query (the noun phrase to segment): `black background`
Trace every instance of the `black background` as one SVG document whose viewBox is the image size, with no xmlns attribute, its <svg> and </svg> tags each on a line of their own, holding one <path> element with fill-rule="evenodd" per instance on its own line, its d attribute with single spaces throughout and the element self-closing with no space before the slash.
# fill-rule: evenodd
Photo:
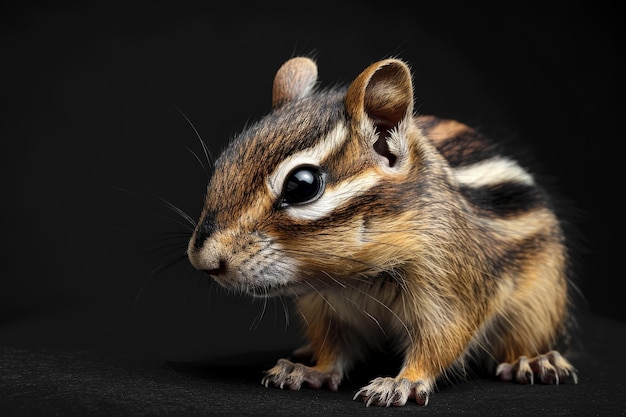
<svg viewBox="0 0 626 417">
<path fill-rule="evenodd" d="M 163 2 L 45 2 L 6 8 L 1 12 L 0 45 L 2 53 L 0 151 L 2 195 L 1 233 L 4 244 L 0 266 L 0 345 L 22 347 L 143 349 L 168 358 L 201 358 L 208 354 L 233 354 L 293 346 L 299 330 L 279 300 L 259 301 L 223 292 L 183 261 L 171 263 L 183 253 L 189 234 L 181 218 L 166 207 L 166 200 L 196 219 L 200 211 L 207 178 L 194 153 L 204 158 L 194 131 L 179 109 L 188 117 L 216 156 L 231 136 L 269 110 L 272 79 L 277 68 L 292 55 L 312 55 L 318 60 L 321 85 L 348 82 L 373 61 L 393 55 L 405 59 L 414 70 L 417 111 L 458 119 L 529 150 L 535 158 L 527 160 L 564 199 L 581 248 L 576 265 L 582 308 L 612 319 L 626 321 L 622 291 L 622 226 L 623 50 L 617 34 L 618 13 L 595 2 L 551 9 L 520 3 L 484 6 L 448 2 L 403 4 L 392 2 L 303 3 L 299 5 L 187 3 Z"/>
</svg>

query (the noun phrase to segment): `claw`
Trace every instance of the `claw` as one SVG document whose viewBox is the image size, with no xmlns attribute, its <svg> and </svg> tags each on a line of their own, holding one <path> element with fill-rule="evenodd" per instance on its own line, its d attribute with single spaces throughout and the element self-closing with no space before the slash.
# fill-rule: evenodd
<svg viewBox="0 0 626 417">
<path fill-rule="evenodd" d="M 528 383 L 533 384 L 534 382 L 534 374 L 532 369 L 528 360 L 525 356 L 521 356 L 518 360 L 518 368 L 515 374 L 515 378 L 517 382 L 524 384 Z"/>
<path fill-rule="evenodd" d="M 514 380 L 519 383 L 526 384 L 528 383 L 533 384 L 535 375 L 539 376 L 539 381 L 544 384 L 559 384 L 571 379 L 575 384 L 579 381 L 575 368 L 561 355 L 556 351 L 552 351 L 545 354 L 539 355 L 530 359 L 524 356 L 520 356 L 514 363 L 500 363 L 496 369 L 496 374 L 502 381 L 509 381 Z"/>
<path fill-rule="evenodd" d="M 411 381 L 405 378 L 396 379 L 394 378 L 376 378 L 368 385 L 362 388 L 354 395 L 353 399 L 362 398 L 366 406 L 374 405 L 387 407 L 392 406 L 401 406 L 405 405 L 408 399 L 415 399 L 416 403 L 420 405 L 426 405 L 428 402 L 428 390 L 425 381 Z"/>
<path fill-rule="evenodd" d="M 326 372 L 320 371 L 314 367 L 310 367 L 299 363 L 294 363 L 285 359 L 279 359 L 277 363 L 274 367 L 267 371 L 261 382 L 266 388 L 272 385 L 281 389 L 287 388 L 291 390 L 299 390 L 305 383 L 312 388 L 321 388 L 325 383 L 333 391 L 337 391 L 341 380 L 341 376 L 340 372 L 333 370 Z"/>
</svg>

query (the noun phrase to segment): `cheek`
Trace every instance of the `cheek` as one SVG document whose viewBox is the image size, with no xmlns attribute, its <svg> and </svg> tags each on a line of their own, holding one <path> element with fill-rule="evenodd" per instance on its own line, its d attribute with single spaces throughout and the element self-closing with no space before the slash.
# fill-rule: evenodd
<svg viewBox="0 0 626 417">
<path fill-rule="evenodd" d="M 322 226 L 320 224 L 300 225 L 274 234 L 286 257 L 294 260 L 306 274 L 322 275 L 326 273 L 343 276 L 366 272 L 372 268 L 367 259 L 363 258 L 364 251 L 370 245 L 364 232 L 363 220 L 353 219 L 349 221 L 342 221 L 331 224 L 327 223 Z"/>
</svg>

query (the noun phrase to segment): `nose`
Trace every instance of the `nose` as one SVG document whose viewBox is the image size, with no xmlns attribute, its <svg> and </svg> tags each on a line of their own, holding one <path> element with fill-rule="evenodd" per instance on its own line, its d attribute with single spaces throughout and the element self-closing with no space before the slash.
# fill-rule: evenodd
<svg viewBox="0 0 626 417">
<path fill-rule="evenodd" d="M 190 243 L 187 253 L 188 254 L 188 258 L 192 266 L 196 269 L 207 273 L 213 276 L 217 276 L 226 274 L 228 267 L 228 263 L 225 258 L 220 255 L 210 248 L 203 248 L 205 247 L 198 248 L 194 247 L 193 243 Z"/>
<path fill-rule="evenodd" d="M 209 269 L 202 270 L 212 276 L 218 276 L 226 274 L 227 270 L 227 261 L 220 257 L 217 263 L 217 267 Z"/>
<path fill-rule="evenodd" d="M 188 258 L 193 267 L 210 275 L 217 276 L 225 274 L 227 270 L 227 262 L 216 250 L 218 246 L 214 237 L 217 230 L 217 224 L 215 220 L 215 212 L 208 210 L 204 213 L 188 245 Z"/>
</svg>

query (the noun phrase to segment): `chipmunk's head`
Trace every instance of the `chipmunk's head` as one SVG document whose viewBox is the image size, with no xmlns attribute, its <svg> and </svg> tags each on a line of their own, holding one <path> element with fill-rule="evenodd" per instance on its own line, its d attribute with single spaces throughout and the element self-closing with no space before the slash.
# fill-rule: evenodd
<svg viewBox="0 0 626 417">
<path fill-rule="evenodd" d="M 412 122 L 413 94 L 410 70 L 401 60 L 389 59 L 372 64 L 355 79 L 347 89 L 317 90 L 317 67 L 311 59 L 298 57 L 285 62 L 274 78 L 271 113 L 236 137 L 217 161 L 215 172 L 208 187 L 205 205 L 188 247 L 188 255 L 192 266 L 208 273 L 223 286 L 255 295 L 297 294 L 324 286 L 339 284 L 350 276 L 374 275 L 393 265 L 395 252 L 399 246 L 394 233 L 384 234 L 382 230 L 400 229 L 405 205 L 401 200 L 401 185 L 415 168 L 415 141 L 410 139 L 420 134 Z"/>
</svg>

